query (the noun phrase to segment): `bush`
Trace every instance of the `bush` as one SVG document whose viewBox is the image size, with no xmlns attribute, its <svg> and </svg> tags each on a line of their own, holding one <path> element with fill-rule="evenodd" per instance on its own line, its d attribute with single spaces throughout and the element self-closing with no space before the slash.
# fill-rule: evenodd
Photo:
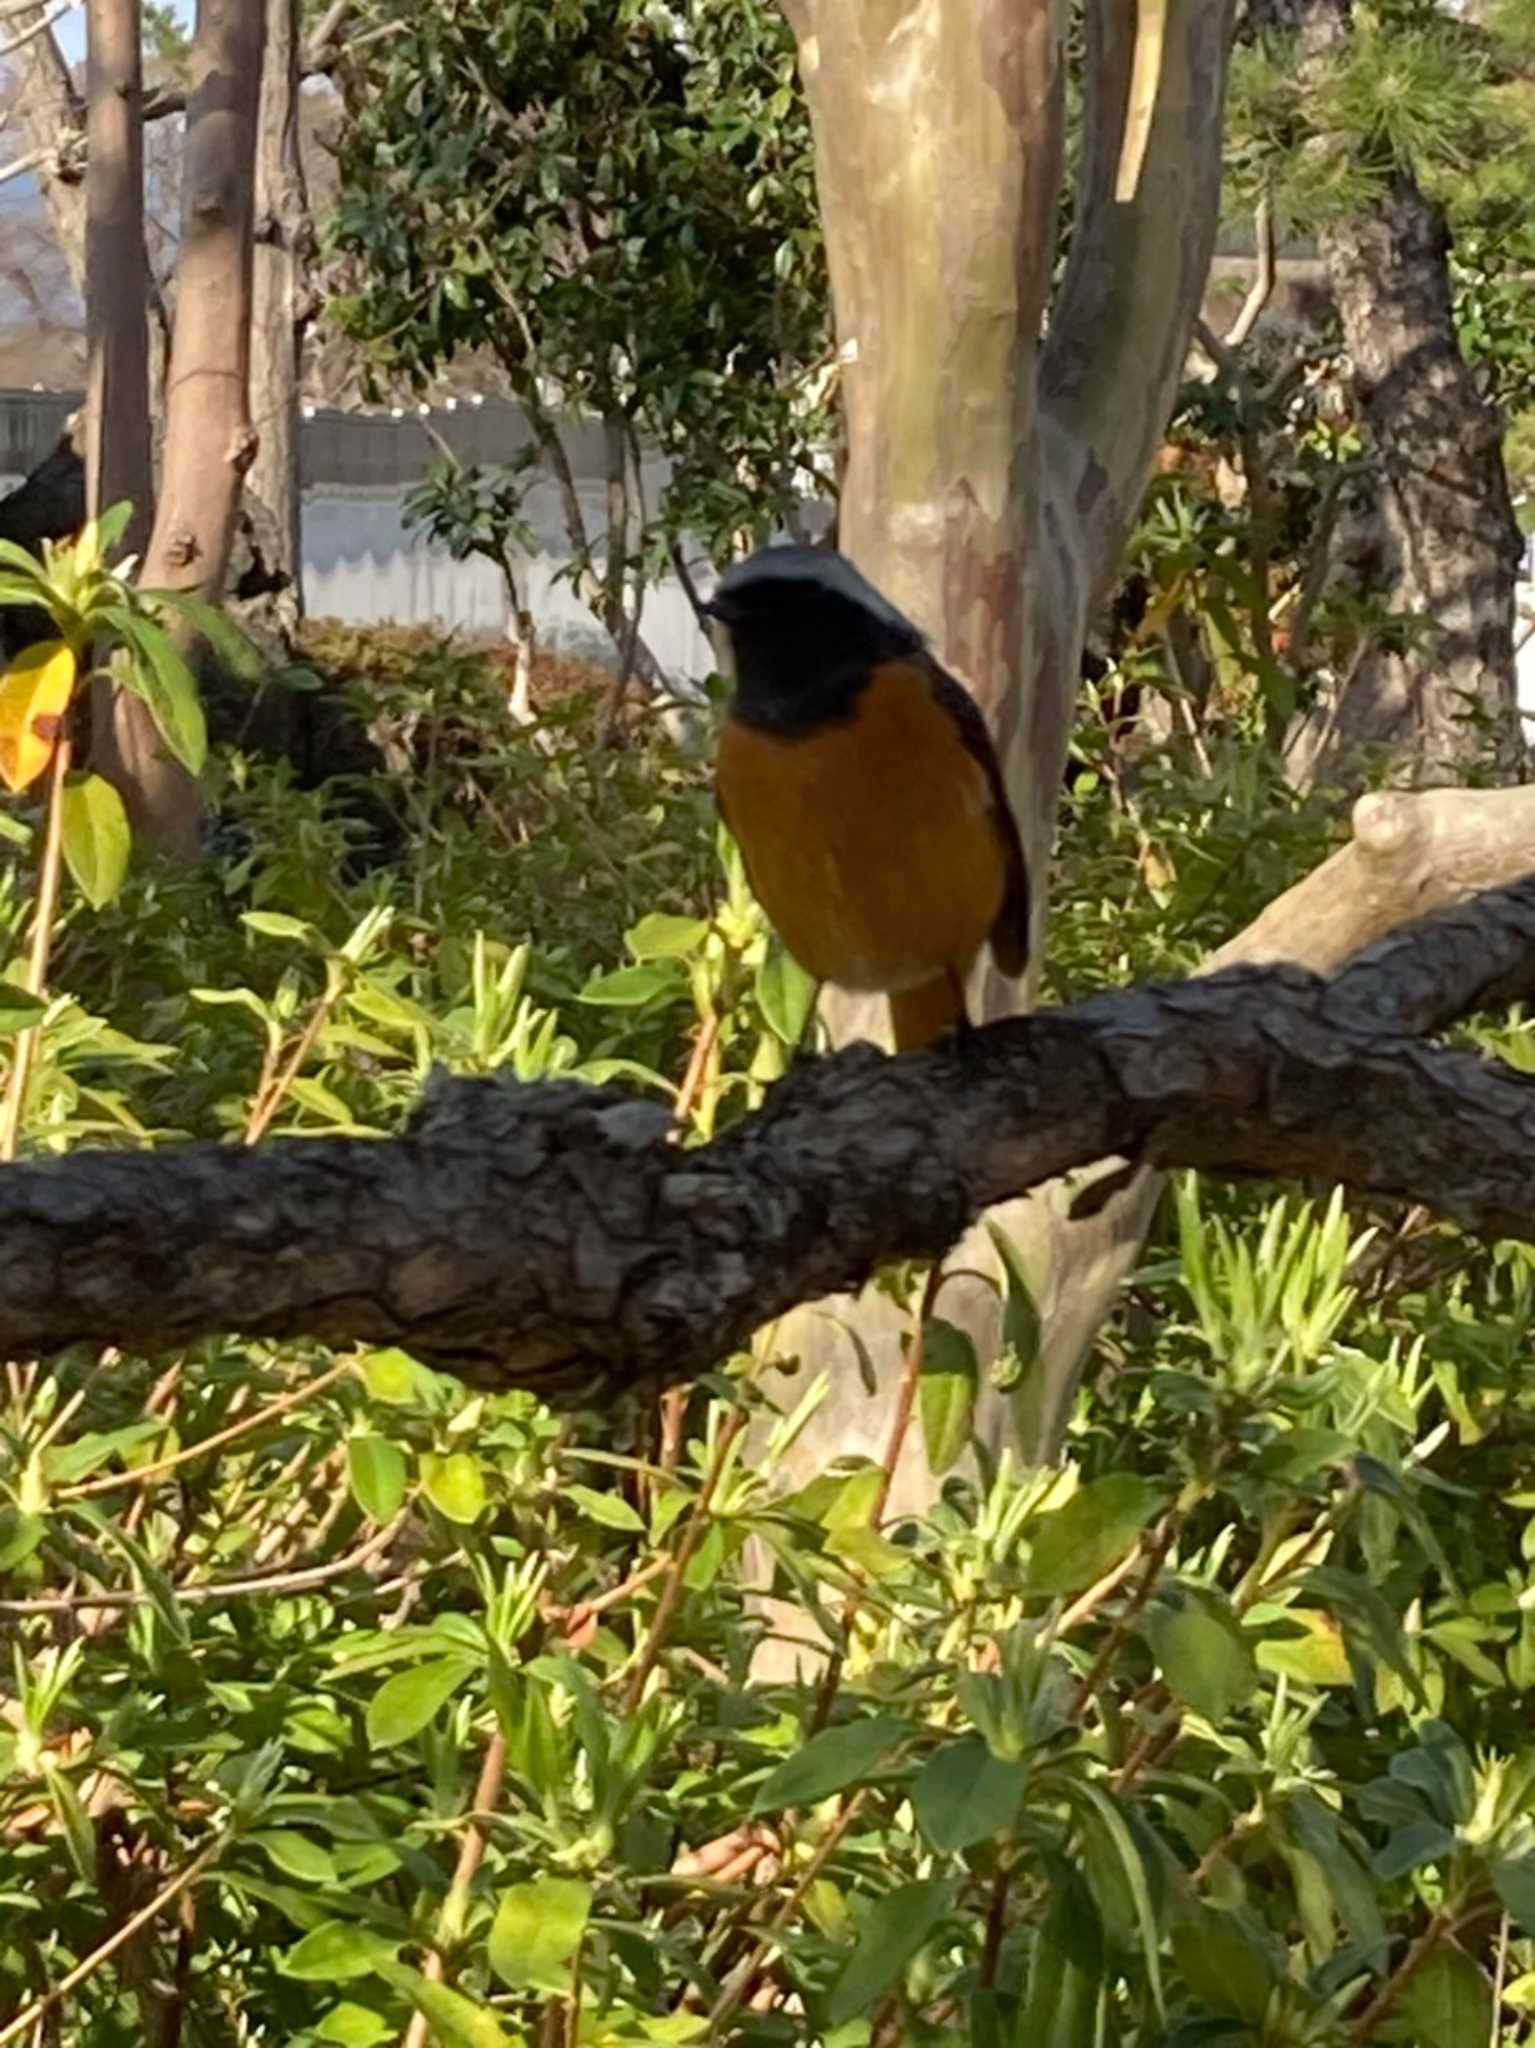
<svg viewBox="0 0 1535 2048">
<path fill-rule="evenodd" d="M 1535 1840 L 1524 1694 L 1535 1680 L 1535 1433 L 1526 1362 L 1533 1256 L 1306 1193 L 1233 1192 L 1184 1177 L 1093 1364 L 1059 1473 L 963 1455 L 978 1375 L 1027 1373 L 1031 1309 L 1014 1300 L 1005 1355 L 978 1361 L 954 1331 L 931 1336 L 916 1417 L 944 1486 L 928 1514 L 891 1524 L 877 1465 L 850 1458 L 785 1495 L 781 1460 L 823 1392 L 762 1342 L 662 1409 L 556 1416 L 524 1392 L 476 1393 L 398 1353 L 223 1341 L 157 1360 L 79 1354 L 7 1367 L 0 1433 L 0 1606 L 13 1650 L 0 1708 L 0 2012 L 81 2045 L 251 2038 L 368 2048 L 421 2017 L 439 2042 L 1096 2043 L 1135 2048 L 1523 2041 L 1535 1995 Z M 142 869 L 102 912 L 70 906 L 23 1126 L 29 1147 L 159 1143 L 178 1133 L 392 1130 L 435 1060 L 464 1072 L 582 1073 L 672 1092 L 694 1142 L 759 1099 L 804 1025 L 809 990 L 775 951 L 713 822 L 703 766 L 649 728 L 605 749 L 579 696 L 510 729 L 482 659 L 430 646 L 368 684 L 383 765 L 357 785 L 297 789 L 291 770 L 226 753 L 217 766 L 225 850 L 193 876 Z M 1114 788 L 1079 780 L 1063 845 L 1051 976 L 1058 990 L 1185 967 L 1326 843 L 1323 806 L 1276 807 L 1237 735 L 1210 733 L 1204 769 L 1167 756 Z M 768 1591 L 793 1604 L 818 1649 L 797 1681 L 755 1677 Z M 15 954 L 29 903 L 17 871 L 0 874 L 0 914 Z M 361 799 L 399 826 L 394 859 L 360 845 Z M 1527 1066 L 1535 1043 L 1518 1017 L 1490 1043 Z M 914 1314 L 921 1273 L 882 1279 Z"/>
</svg>

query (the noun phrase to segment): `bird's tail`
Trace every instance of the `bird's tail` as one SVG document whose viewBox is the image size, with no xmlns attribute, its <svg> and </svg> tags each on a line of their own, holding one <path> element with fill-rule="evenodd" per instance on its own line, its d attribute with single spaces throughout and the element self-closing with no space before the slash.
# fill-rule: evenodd
<svg viewBox="0 0 1535 2048">
<path fill-rule="evenodd" d="M 911 1050 L 930 1045 L 965 1019 L 963 986 L 956 975 L 944 974 L 909 990 L 891 994 L 888 998 L 895 1051 Z"/>
</svg>

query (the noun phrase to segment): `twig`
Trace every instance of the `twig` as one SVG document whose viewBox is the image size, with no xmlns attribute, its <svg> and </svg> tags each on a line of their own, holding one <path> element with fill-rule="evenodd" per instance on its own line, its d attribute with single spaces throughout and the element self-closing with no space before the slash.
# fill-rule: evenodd
<svg viewBox="0 0 1535 2048">
<path fill-rule="evenodd" d="M 1273 209 L 1270 196 L 1266 191 L 1259 199 L 1255 212 L 1255 235 L 1257 255 L 1256 275 L 1242 307 L 1224 338 L 1227 347 L 1232 350 L 1240 349 L 1246 342 L 1273 293 L 1277 277 L 1277 246 Z"/>
<path fill-rule="evenodd" d="M 0 2048 L 19 2039 L 38 2026 L 47 2013 L 75 1990 L 191 1885 L 195 1883 L 232 1838 L 226 1833 L 208 1845 L 145 1905 L 60 1980 L 21 2011 L 0 2030 Z"/>
<path fill-rule="evenodd" d="M 318 1000 L 299 1037 L 287 1062 L 258 1095 L 249 1117 L 243 1141 L 246 1146 L 253 1146 L 263 1137 L 292 1082 L 300 1072 L 321 1031 L 344 991 L 344 983 L 339 973 L 333 972 L 329 986 Z"/>
<path fill-rule="evenodd" d="M 178 1601 L 195 1604 L 246 1595 L 307 1590 L 372 1562 L 391 1543 L 410 1514 L 408 1505 L 392 1521 L 347 1555 L 326 1564 L 302 1569 L 221 1581 L 178 1584 L 172 1589 Z M 50 1613 L 71 1613 L 86 1609 L 131 1607 L 144 1604 L 150 1596 L 137 1589 L 0 1601 L 0 1613 L 23 1616 Z"/>
<path fill-rule="evenodd" d="M 877 1528 L 885 1512 L 913 1412 L 924 1359 L 926 1330 L 944 1278 L 942 1260 L 935 1261 L 928 1274 L 914 1331 L 906 1353 L 890 1431 L 881 1468 L 881 1480 L 870 1512 L 870 1526 Z M 808 1732 L 815 1735 L 825 1727 L 839 1688 L 854 1625 L 861 1607 L 861 1583 L 850 1595 L 842 1617 L 842 1643 L 827 1662 Z"/>
<path fill-rule="evenodd" d="M 422 1963 L 423 1974 L 431 1981 L 442 1982 L 446 1970 L 442 1951 L 456 1941 L 461 1933 L 469 1889 L 483 1857 L 486 1839 L 483 1821 L 492 1814 L 499 1801 L 504 1778 L 506 1755 L 506 1739 L 498 1727 L 487 1745 L 449 1891 L 440 1910 L 432 1947 Z M 425 2048 L 430 2026 L 426 2014 L 417 2009 L 401 2038 L 401 2048 Z"/>
<path fill-rule="evenodd" d="M 710 1509 L 732 1445 L 746 1425 L 746 1408 L 738 1406 L 727 1418 L 698 1496 L 674 1554 L 669 1575 L 662 1590 L 652 1622 L 625 1692 L 624 1711 L 631 1713 L 637 1710 L 681 1592 L 684 1575 L 701 1539 Z"/>
<path fill-rule="evenodd" d="M 59 1499 L 72 1500 L 130 1485 L 142 1486 L 189 1462 L 197 1460 L 314 1399 L 320 1393 L 353 1370 L 350 1358 L 267 1404 L 257 1412 L 168 1457 L 128 1472 L 100 1476 L 60 1491 Z"/>
<path fill-rule="evenodd" d="M 1390 2015 L 1413 1977 L 1443 1940 L 1453 1932 L 1455 1912 L 1443 1906 L 1432 1918 L 1388 1979 L 1380 1988 L 1348 2035 L 1348 2041 L 1355 2048 L 1367 2048 Z"/>
<path fill-rule="evenodd" d="M 1150 1598 L 1178 1530 L 1178 1517 L 1170 1514 L 1157 1532 L 1156 1539 L 1146 1553 L 1146 1568 L 1137 1587 L 1125 1604 L 1123 1613 L 1117 1616 L 1087 1674 L 1078 1687 L 1070 1708 L 1071 1717 L 1074 1721 L 1087 1711 L 1088 1703 L 1103 1681 L 1103 1676 L 1116 1657 L 1137 1616 Z"/>
<path fill-rule="evenodd" d="M 776 1932 L 788 1923 L 829 1859 L 843 1839 L 869 1795 L 866 1787 L 852 1795 L 813 1853 L 792 1890 L 767 1922 L 769 1932 Z M 708 2015 L 707 2037 L 712 2040 L 720 2039 L 725 2022 L 751 1990 L 757 1975 L 773 1946 L 770 1940 L 759 1941 L 733 1974 Z"/>
<path fill-rule="evenodd" d="M 0 60 L 9 56 L 39 36 L 49 32 L 60 19 L 80 4 L 80 0 L 54 0 L 54 4 L 43 13 L 38 20 L 25 29 L 20 31 L 0 44 Z"/>
</svg>

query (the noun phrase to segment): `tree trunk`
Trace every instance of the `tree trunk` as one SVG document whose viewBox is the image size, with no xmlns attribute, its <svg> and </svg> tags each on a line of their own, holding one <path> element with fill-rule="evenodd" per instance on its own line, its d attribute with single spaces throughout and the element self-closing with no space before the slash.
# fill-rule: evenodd
<svg viewBox="0 0 1535 2048">
<path fill-rule="evenodd" d="M 86 200 L 85 292 L 88 356 L 85 444 L 87 516 L 94 517 L 125 499 L 134 507 L 122 549 L 142 558 L 152 520 L 153 496 L 149 390 L 148 273 L 144 233 L 142 30 L 138 0 L 89 0 L 87 15 Z M 127 758 L 155 742 L 155 728 L 147 706 L 100 677 L 91 689 L 93 767 L 122 789 L 131 781 Z"/>
<path fill-rule="evenodd" d="M 1062 288 L 1041 342 L 1054 259 L 1064 116 L 1064 14 L 1045 0 L 905 0 L 875 9 L 833 0 L 785 0 L 799 40 L 840 343 L 848 462 L 840 504 L 840 546 L 931 635 L 936 650 L 982 702 L 1002 753 L 1034 880 L 1034 945 L 1042 943 L 1048 866 L 1089 606 L 1111 577 L 1163 432 L 1206 276 L 1218 213 L 1224 89 L 1232 10 L 1226 0 L 1170 0 L 1162 19 L 1158 97 L 1133 198 L 1117 199 L 1135 48 L 1135 11 L 1114 0 L 1087 6 L 1086 117 L 1072 247 Z M 796 1474 L 812 1472 L 843 1451 L 882 1451 L 906 1322 L 881 1298 L 856 1309 L 879 1389 L 866 1399 L 823 1307 L 781 1329 L 782 1349 L 833 1376 L 833 1391 L 795 1446 Z M 1044 1200 L 994 1218 L 1024 1249 L 1043 1301 L 1062 1267 L 1064 1222 Z M 994 1288 L 961 1274 L 944 1284 L 942 1315 L 972 1329 L 984 1358 L 997 1353 L 999 1314 Z M 833 997 L 825 1006 L 835 1037 L 888 1035 L 882 1004 Z M 932 1492 L 921 1446 L 909 1440 L 889 1506 L 897 1514 Z M 1018 1004 L 1022 993 L 983 968 L 971 1006 L 990 1017 Z M 1007 1400 L 985 1394 L 976 1423 L 993 1442 L 1019 1425 Z M 955 1267 L 998 1272 L 989 1238 L 976 1234 L 956 1252 Z"/>
<path fill-rule="evenodd" d="M 1373 451 L 1381 495 L 1371 533 L 1379 542 L 1367 592 L 1419 628 L 1404 639 L 1388 634 L 1364 656 L 1325 724 L 1317 721 L 1301 739 L 1312 770 L 1353 780 L 1372 750 L 1385 750 L 1395 779 L 1414 785 L 1459 781 L 1467 767 L 1486 768 L 1489 749 L 1504 780 L 1518 777 L 1522 758 L 1514 653 L 1515 587 L 1522 549 L 1502 456 L 1501 424 L 1460 351 L 1453 316 L 1448 258 L 1450 241 L 1442 210 L 1403 169 L 1377 206 L 1326 229 L 1320 239 L 1352 367 L 1353 388 Z"/>
<path fill-rule="evenodd" d="M 256 451 L 249 411 L 252 225 L 256 119 L 264 35 L 264 0 L 200 0 L 192 60 L 193 86 L 188 105 L 181 240 L 159 504 L 143 572 L 145 586 L 193 591 L 215 600 L 221 593 L 244 479 Z M 134 825 L 177 853 L 195 853 L 199 842 L 200 800 L 194 780 L 158 743 L 129 755 L 132 788 L 126 793 Z"/>
<path fill-rule="evenodd" d="M 268 570 L 288 579 L 294 624 L 302 612 L 298 422 L 303 339 L 313 313 L 311 277 L 314 234 L 299 145 L 300 61 L 297 0 L 270 0 L 257 127 L 250 389 L 251 416 L 258 442 L 246 489 L 268 509 L 275 521 L 280 553 Z"/>
</svg>

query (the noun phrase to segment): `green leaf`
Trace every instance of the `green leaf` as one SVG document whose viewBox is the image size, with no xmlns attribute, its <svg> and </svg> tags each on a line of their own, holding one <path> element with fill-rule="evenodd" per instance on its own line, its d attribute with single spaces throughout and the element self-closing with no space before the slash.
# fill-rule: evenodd
<svg viewBox="0 0 1535 2048">
<path fill-rule="evenodd" d="M 1518 1857 L 1494 1859 L 1489 1866 L 1492 1880 L 1500 1898 L 1511 1919 L 1528 1935 L 1535 1931 L 1535 1854 Z"/>
<path fill-rule="evenodd" d="M 201 772 L 207 753 L 206 724 L 193 672 L 167 632 L 154 622 L 123 607 L 104 608 L 101 616 L 116 630 L 129 651 L 132 665 L 125 679 L 149 707 L 159 732 L 173 754 L 194 776 Z"/>
<path fill-rule="evenodd" d="M 1256 1660 L 1234 1616 L 1217 1597 L 1183 1587 L 1172 1588 L 1145 1615 L 1145 1632 L 1172 1694 L 1217 1725 L 1250 1699 L 1259 1681 Z"/>
<path fill-rule="evenodd" d="M 1060 1508 L 1041 1518 L 1035 1525 L 1027 1578 L 1030 1589 L 1043 1594 L 1072 1594 L 1092 1584 L 1123 1559 L 1157 1511 L 1163 1497 L 1160 1488 L 1134 1474 L 1115 1473 L 1085 1485 Z"/>
<path fill-rule="evenodd" d="M 312 925 L 302 919 L 282 913 L 262 911 L 241 912 L 241 922 L 249 929 L 261 936 L 299 941 L 305 943 L 316 943 L 320 936 Z"/>
<path fill-rule="evenodd" d="M 280 1967 L 285 1975 L 304 1981 L 339 1982 L 374 1973 L 393 1956 L 395 1946 L 370 1929 L 347 1922 L 332 1919 L 317 1926 L 299 1940 L 281 1960 Z"/>
<path fill-rule="evenodd" d="M 686 992 L 687 982 L 684 970 L 675 962 L 655 962 L 621 969 L 595 977 L 577 992 L 577 1000 L 587 1004 L 617 1007 L 640 1007 L 661 997 L 676 997 Z"/>
<path fill-rule="evenodd" d="M 1458 1846 L 1457 1835 L 1436 1821 L 1420 1821 L 1396 1830 L 1372 1859 L 1372 1871 L 1382 1882 L 1389 1882 L 1427 1864 L 1446 1860 L 1454 1854 Z"/>
<path fill-rule="evenodd" d="M 406 1743 L 429 1724 L 446 1701 L 462 1686 L 473 1668 L 469 1657 L 456 1655 L 428 1660 L 388 1678 L 370 1702 L 366 1713 L 366 1732 L 370 1747 L 377 1749 Z"/>
<path fill-rule="evenodd" d="M 393 1960 L 380 1968 L 379 1974 L 408 1998 L 428 2022 L 439 2048 L 513 2048 L 513 2043 L 492 2011 L 458 1991 L 431 1980 L 412 1967 Z"/>
<path fill-rule="evenodd" d="M 1103 1928 L 1087 1887 L 1075 1873 L 1067 1869 L 1058 1875 L 1049 1912 L 1032 1951 L 1026 2002 L 1010 2038 L 1022 2048 L 1093 2048 L 1098 2039 L 1098 2013 L 1103 1967 Z"/>
<path fill-rule="evenodd" d="M 781 945 L 773 944 L 757 973 L 755 991 L 757 1002 L 768 1025 L 782 1042 L 790 1046 L 799 1046 L 815 1003 L 818 984 Z"/>
<path fill-rule="evenodd" d="M 347 1450 L 349 1478 L 353 1496 L 370 1519 L 381 1525 L 393 1519 L 404 1501 L 408 1468 L 404 1454 L 396 1443 L 376 1435 L 359 1435 L 348 1439 Z"/>
<path fill-rule="evenodd" d="M 164 1424 L 157 1419 L 149 1418 L 109 1432 L 88 1432 L 66 1444 L 51 1445 L 43 1454 L 42 1470 L 50 1485 L 68 1485 L 93 1473 L 115 1456 L 163 1434 Z"/>
<path fill-rule="evenodd" d="M 342 2000 L 320 2019 L 314 2030 L 318 2039 L 337 2048 L 376 2048 L 379 2043 L 394 2036 L 397 2029 L 377 2012 L 351 2001 Z"/>
<path fill-rule="evenodd" d="M 869 2009 L 899 1979 L 914 1956 L 948 1916 L 953 1905 L 949 1881 L 930 1878 L 909 1883 L 875 1901 L 866 1911 L 854 1950 L 826 1996 L 823 2015 L 826 2027 L 837 2027 Z"/>
<path fill-rule="evenodd" d="M 1492 2039 L 1493 2007 L 1491 1990 L 1482 1970 L 1467 1954 L 1442 1946 L 1417 1971 L 1398 2000 L 1397 2013 L 1414 2048 L 1478 2048 Z"/>
<path fill-rule="evenodd" d="M 1112 1923 L 1102 1887 L 1108 1871 L 1116 1869 L 1124 1884 L 1140 1939 L 1141 1954 L 1159 2018 L 1165 2022 L 1166 2012 L 1160 1961 L 1160 1936 L 1143 1858 L 1133 1838 L 1118 1801 L 1090 1779 L 1064 1779 L 1062 1788 L 1081 1814 L 1089 1878 L 1106 1925 Z"/>
<path fill-rule="evenodd" d="M 451 1521 L 467 1525 L 476 1521 L 486 1506 L 485 1485 L 479 1465 L 469 1453 L 455 1452 L 450 1454 L 424 1453 L 420 1461 L 423 1490 L 434 1506 Z"/>
<path fill-rule="evenodd" d="M 626 947 L 637 962 L 676 958 L 691 952 L 703 943 L 710 929 L 708 920 L 657 912 L 645 916 L 625 934 Z"/>
<path fill-rule="evenodd" d="M 757 1814 L 790 1806 L 811 1806 L 834 1794 L 876 1775 L 899 1744 L 911 1735 L 908 1722 L 891 1716 L 873 1716 L 826 1730 L 810 1739 L 770 1773 L 756 1795 L 752 1810 Z"/>
<path fill-rule="evenodd" d="M 1024 1762 L 997 1758 L 980 1736 L 968 1735 L 946 1743 L 928 1758 L 917 1775 L 911 1795 L 917 1822 L 933 1847 L 943 1853 L 959 1853 L 983 1840 L 1005 1833 L 1012 1825 L 1029 1775 Z"/>
<path fill-rule="evenodd" d="M 418 1392 L 418 1364 L 406 1353 L 394 1347 L 363 1354 L 359 1362 L 370 1397 L 389 1405 L 405 1405 L 415 1402 Z"/>
<path fill-rule="evenodd" d="M 1252 2026 L 1260 2025 L 1268 2007 L 1277 1973 L 1269 1951 L 1242 1914 L 1195 1904 L 1173 1932 L 1172 1945 L 1176 1965 L 1199 2000 L 1215 2014 L 1230 2014 Z"/>
<path fill-rule="evenodd" d="M 30 1028 L 37 1024 L 47 1009 L 46 1001 L 10 982 L 0 981 L 0 1035 L 10 1035 Z"/>
<path fill-rule="evenodd" d="M 102 909 L 116 897 L 126 874 L 132 846 L 131 830 L 123 802 L 116 789 L 101 776 L 92 774 L 66 780 L 61 797 L 62 851 L 72 876 L 93 909 Z"/>
<path fill-rule="evenodd" d="M 975 1347 L 968 1333 L 939 1318 L 931 1318 L 923 1330 L 918 1400 L 929 1467 L 936 1477 L 954 1465 L 969 1444 L 980 1372 Z"/>
<path fill-rule="evenodd" d="M 630 1533 L 644 1533 L 645 1523 L 632 1505 L 616 1493 L 600 1491 L 573 1483 L 561 1486 L 561 1498 L 568 1500 L 589 1519 L 606 1527 Z"/>
<path fill-rule="evenodd" d="M 548 1876 L 535 1881 L 513 1885 L 502 1893 L 486 1943 L 490 1963 L 505 1984 L 515 1990 L 528 1986 L 551 1991 L 563 1990 L 568 1982 L 568 1965 L 583 1937 L 592 1902 L 592 1887 L 581 1880 Z"/>
<path fill-rule="evenodd" d="M 261 1847 L 275 1865 L 287 1875 L 306 1882 L 328 1885 L 338 1882 L 335 1861 L 325 1849 L 297 1830 L 282 1828 L 255 1831 L 246 1838 Z"/>
</svg>

